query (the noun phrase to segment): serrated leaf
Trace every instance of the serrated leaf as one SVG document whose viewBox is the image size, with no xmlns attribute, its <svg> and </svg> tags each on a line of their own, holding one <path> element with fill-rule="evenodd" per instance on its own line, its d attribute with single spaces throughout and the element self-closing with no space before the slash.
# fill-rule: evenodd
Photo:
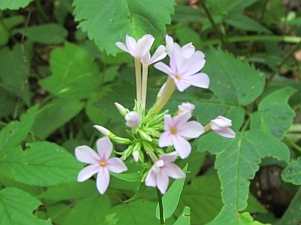
<svg viewBox="0 0 301 225">
<path fill-rule="evenodd" d="M 206 55 L 206 64 L 203 70 L 203 72 L 207 73 L 210 78 L 210 84 L 209 88 L 215 93 L 224 104 L 235 105 L 247 105 L 254 101 L 262 92 L 264 87 L 265 77 L 262 75 L 247 63 L 237 59 L 228 53 L 224 52 L 220 50 L 211 49 Z"/>
<path fill-rule="evenodd" d="M 284 181 L 292 183 L 296 185 L 301 185 L 301 157 L 298 158 L 298 159 L 291 162 L 289 164 L 286 168 L 282 171 L 281 176 Z"/>
<path fill-rule="evenodd" d="M 185 206 L 183 211 L 181 215 L 179 216 L 177 220 L 173 225 L 190 225 L 190 208 L 186 206 Z"/>
<path fill-rule="evenodd" d="M 17 10 L 17 9 L 26 7 L 29 3 L 33 1 L 34 0 L 4 0 L 0 2 L 0 9 L 3 10 L 9 9 L 12 10 Z"/>
<path fill-rule="evenodd" d="M 36 105 L 28 110 L 27 113 L 22 115 L 20 119 L 20 121 L 14 121 L 9 123 L 6 127 L 1 130 L 0 135 L 0 141 L 1 145 L 0 146 L 0 154 L 3 154 L 3 151 L 5 151 L 9 148 L 14 147 L 21 143 L 26 137 L 30 131 L 33 125 L 37 112 L 39 105 Z"/>
<path fill-rule="evenodd" d="M 237 138 L 231 139 L 224 138 L 213 133 L 201 137 L 198 142 L 198 148 L 201 152 L 207 150 L 216 156 L 215 168 L 217 169 L 220 181 L 221 181 L 222 197 L 223 202 L 227 211 L 223 210 L 219 213 L 218 219 L 229 213 L 229 210 L 236 212 L 242 211 L 246 208 L 249 189 L 250 179 L 254 178 L 256 172 L 259 168 L 259 164 L 262 158 L 270 156 L 286 162 L 289 162 L 289 151 L 286 145 L 281 142 L 275 137 L 261 130 L 250 130 L 242 133 L 237 133 Z"/>
<path fill-rule="evenodd" d="M 121 41 L 124 42 L 127 34 L 137 39 L 138 38 L 145 34 L 151 34 L 158 37 L 165 35 L 166 29 L 165 24 L 169 24 L 171 21 L 170 15 L 174 12 L 174 8 L 175 2 L 172 0 L 164 0 L 166 1 L 156 0 L 151 1 L 145 0 L 131 0 L 123 1 L 113 0 L 109 1 L 103 0 L 76 0 L 72 3 L 75 7 L 74 13 L 75 15 L 75 20 L 80 21 L 79 27 L 84 31 L 87 32 L 90 39 L 94 39 L 100 50 L 104 50 L 109 54 L 115 54 L 120 51 L 115 45 L 115 42 Z"/>
<path fill-rule="evenodd" d="M 251 129 L 260 129 L 269 133 L 280 139 L 282 139 L 287 131 L 288 131 L 293 121 L 295 114 L 294 110 L 287 103 L 290 96 L 295 93 L 295 90 L 291 88 L 283 88 L 272 93 L 267 96 L 262 100 L 258 106 L 258 110 L 252 115 L 251 124 Z"/>
<path fill-rule="evenodd" d="M 144 199 L 140 200 L 139 200 L 125 204 L 121 204 L 114 207 L 109 211 L 111 212 L 107 214 L 105 221 L 104 220 L 102 224 L 107 225 L 126 224 L 137 225 L 146 224 L 144 223 L 151 224 L 157 224 L 159 223 L 154 214 L 156 206 L 156 202 L 149 201 Z"/>
<path fill-rule="evenodd" d="M 20 190 L 16 188 L 5 188 L 0 191 L 0 209 L 1 215 L 0 220 L 0 224 L 7 225 L 26 225 L 30 224 L 41 225 L 50 225 L 52 224 L 50 220 L 47 221 L 39 219 L 33 215 L 33 211 L 42 203 L 40 201 L 26 192 Z"/>
<path fill-rule="evenodd" d="M 42 186 L 47 186 L 76 181 L 77 175 L 81 168 L 80 163 L 76 161 L 74 157 L 63 148 L 53 143 L 47 142 L 36 142 L 27 144 L 28 148 L 25 152 L 19 147 L 12 148 L 4 154 L 0 154 L 0 169 L 2 174 L 19 182 L 31 185 Z"/>
<path fill-rule="evenodd" d="M 163 211 L 163 215 L 164 221 L 172 216 L 176 209 L 179 202 L 180 196 L 182 192 L 183 187 L 185 182 L 185 179 L 176 179 L 165 194 L 163 195 L 162 199 Z M 156 216 L 159 220 L 160 218 L 159 204 L 157 204 L 156 211 Z M 183 171 L 186 175 L 188 165 L 186 164 L 186 165 L 183 169 Z"/>
<path fill-rule="evenodd" d="M 100 79 L 98 67 L 93 58 L 89 53 L 80 47 L 69 43 L 65 43 L 65 48 L 58 48 L 52 51 L 50 61 L 51 66 L 52 74 L 51 76 L 40 81 L 39 84 L 46 88 L 48 91 L 57 96 L 69 100 L 78 100 L 86 98 L 93 94 L 98 90 L 100 83 Z"/>
</svg>

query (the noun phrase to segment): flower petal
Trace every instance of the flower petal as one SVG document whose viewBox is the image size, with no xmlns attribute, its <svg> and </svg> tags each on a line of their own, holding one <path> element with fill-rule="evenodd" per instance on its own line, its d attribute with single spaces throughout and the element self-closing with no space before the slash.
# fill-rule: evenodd
<svg viewBox="0 0 301 225">
<path fill-rule="evenodd" d="M 193 56 L 186 61 L 182 66 L 180 73 L 184 76 L 185 75 L 191 75 L 196 73 L 201 70 L 204 66 L 205 64 L 205 60 L 202 54 L 193 54 Z"/>
<path fill-rule="evenodd" d="M 189 142 L 181 136 L 177 135 L 178 136 L 172 136 L 172 139 L 175 149 L 179 154 L 179 156 L 183 159 L 187 158 L 189 155 L 191 151 L 191 146 Z"/>
<path fill-rule="evenodd" d="M 208 88 L 210 83 L 210 80 L 207 74 L 203 73 L 199 73 L 195 74 L 191 76 L 183 77 L 182 79 L 183 81 L 188 83 L 194 86 L 202 88 Z"/>
<path fill-rule="evenodd" d="M 97 146 L 98 153 L 100 157 L 101 160 L 107 161 L 109 158 L 112 152 L 113 146 L 109 138 L 110 137 L 105 136 L 97 140 L 96 146 Z"/>
<path fill-rule="evenodd" d="M 161 170 L 157 175 L 156 178 L 156 183 L 158 188 L 162 194 L 166 194 L 165 193 L 168 187 L 169 182 L 169 178 L 168 177 L 164 172 L 164 171 Z"/>
<path fill-rule="evenodd" d="M 122 50 L 126 52 L 128 52 L 128 50 L 126 46 L 121 42 L 117 42 L 114 44 Z"/>
<path fill-rule="evenodd" d="M 232 126 L 232 122 L 231 120 L 227 118 L 222 116 L 218 116 L 216 119 L 212 120 L 211 119 L 210 125 L 212 130 L 217 129 L 219 129 L 221 127 L 228 127 Z"/>
<path fill-rule="evenodd" d="M 161 159 L 166 163 L 170 163 L 175 161 L 178 155 L 179 154 L 175 151 L 173 152 L 172 152 L 165 154 L 161 155 L 160 158 Z"/>
<path fill-rule="evenodd" d="M 90 165 L 82 169 L 79 173 L 77 179 L 78 182 L 82 182 L 88 179 L 98 172 L 100 168 L 100 165 L 98 164 L 94 164 Z"/>
<path fill-rule="evenodd" d="M 186 138 L 196 138 L 200 136 L 200 135 L 204 133 L 204 128 L 199 122 L 195 121 L 189 121 L 177 129 L 177 134 L 182 136 Z"/>
<path fill-rule="evenodd" d="M 176 127 L 177 131 L 179 128 L 180 130 L 182 126 L 187 123 L 187 122 L 191 117 L 192 116 L 190 111 L 186 111 L 185 113 L 182 113 L 178 115 L 173 118 L 173 126 Z"/>
<path fill-rule="evenodd" d="M 120 158 L 114 157 L 115 158 L 111 158 L 107 160 L 107 162 L 106 167 L 107 167 L 109 171 L 111 171 L 115 173 L 121 173 L 127 170 L 127 167 L 126 166 Z"/>
<path fill-rule="evenodd" d="M 75 155 L 78 161 L 89 164 L 98 163 L 98 162 L 100 159 L 99 155 L 92 149 L 88 146 L 84 145 L 83 146 L 79 146 L 75 148 Z"/>
<path fill-rule="evenodd" d="M 234 138 L 236 137 L 236 133 L 230 128 L 226 127 L 228 128 L 224 128 L 220 130 L 217 130 L 213 131 L 220 135 L 227 138 Z"/>
<path fill-rule="evenodd" d="M 169 56 L 171 56 L 174 44 L 173 38 L 171 36 L 167 35 L 166 35 L 165 39 L 166 43 L 166 50 Z"/>
<path fill-rule="evenodd" d="M 187 59 L 191 57 L 195 51 L 195 47 L 191 44 L 193 43 L 189 43 L 185 45 L 181 48 L 183 53 L 183 57 Z"/>
<path fill-rule="evenodd" d="M 151 169 L 153 168 L 151 168 L 148 173 L 146 178 L 145 181 L 146 186 L 156 187 L 156 173 Z"/>
<path fill-rule="evenodd" d="M 170 129 L 173 125 L 173 120 L 170 114 L 166 114 L 165 116 L 164 114 L 164 129 L 165 131 L 169 131 Z"/>
<path fill-rule="evenodd" d="M 128 50 L 129 53 L 134 57 L 135 57 L 134 53 L 135 55 L 136 44 L 137 46 L 136 41 L 133 37 L 132 37 L 128 35 L 126 35 L 126 46 Z"/>
<path fill-rule="evenodd" d="M 160 45 L 157 49 L 153 55 L 150 59 L 149 65 L 150 64 L 151 64 L 163 59 L 164 58 L 165 58 L 167 54 L 166 52 L 166 48 L 162 45 Z"/>
<path fill-rule="evenodd" d="M 96 181 L 96 185 L 98 190 L 101 194 L 104 194 L 108 187 L 110 180 L 110 175 L 108 169 L 105 167 L 101 167 L 98 173 Z"/>
<path fill-rule="evenodd" d="M 165 73 L 166 74 L 173 76 L 173 72 L 172 72 L 171 68 L 164 63 L 163 62 L 159 62 L 155 64 L 154 63 L 154 67 L 159 70 Z"/>
<path fill-rule="evenodd" d="M 180 47 L 177 43 L 174 43 L 174 45 L 172 53 L 170 59 L 170 67 L 175 74 L 180 73 L 181 69 L 182 65 L 182 51 Z M 182 74 L 178 74 L 180 75 Z"/>
<path fill-rule="evenodd" d="M 161 169 L 170 177 L 175 178 L 173 179 L 185 178 L 186 176 L 184 172 L 176 165 L 173 163 L 167 163 L 169 164 L 165 164 L 164 168 Z"/>
<path fill-rule="evenodd" d="M 137 44 L 134 53 L 134 57 L 138 58 L 142 58 L 150 49 L 151 45 L 152 45 L 154 40 L 153 36 L 148 34 L 149 35 L 145 35 L 137 41 Z"/>
<path fill-rule="evenodd" d="M 181 92 L 182 92 L 187 89 L 187 88 L 191 86 L 191 84 L 187 82 L 183 81 L 182 77 L 180 80 L 176 79 L 174 79 L 177 89 Z"/>
<path fill-rule="evenodd" d="M 160 137 L 159 140 L 159 147 L 172 146 L 173 144 L 172 139 L 171 135 L 172 136 L 169 131 L 165 131 L 167 132 L 163 132 Z"/>
</svg>

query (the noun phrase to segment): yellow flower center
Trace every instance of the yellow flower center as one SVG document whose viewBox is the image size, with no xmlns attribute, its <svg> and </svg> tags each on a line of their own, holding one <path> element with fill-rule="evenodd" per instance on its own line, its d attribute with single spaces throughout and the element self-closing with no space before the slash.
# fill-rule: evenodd
<svg viewBox="0 0 301 225">
<path fill-rule="evenodd" d="M 106 162 L 104 161 L 100 161 L 99 164 L 103 167 L 107 166 L 106 165 Z"/>
<path fill-rule="evenodd" d="M 181 80 L 181 76 L 177 74 L 176 73 L 175 77 L 177 80 Z"/>
<path fill-rule="evenodd" d="M 176 134 L 177 132 L 175 128 L 170 128 L 171 135 L 172 134 Z"/>
</svg>

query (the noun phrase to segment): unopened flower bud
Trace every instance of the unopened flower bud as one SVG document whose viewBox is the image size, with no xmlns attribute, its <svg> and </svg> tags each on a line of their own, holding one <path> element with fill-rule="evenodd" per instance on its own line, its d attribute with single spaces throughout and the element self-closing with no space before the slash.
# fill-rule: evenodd
<svg viewBox="0 0 301 225">
<path fill-rule="evenodd" d="M 185 103 L 182 103 L 182 104 L 178 106 L 179 112 L 179 114 L 189 111 L 191 114 L 193 110 L 194 110 L 195 106 L 195 105 L 192 104 L 188 102 Z"/>
<path fill-rule="evenodd" d="M 132 111 L 130 112 L 125 115 L 126 125 L 131 128 L 135 128 L 136 127 L 140 124 L 141 120 L 140 116 L 136 111 Z"/>
<path fill-rule="evenodd" d="M 127 113 L 129 111 L 120 104 L 116 102 L 114 103 L 119 112 L 122 116 L 125 116 Z"/>
<path fill-rule="evenodd" d="M 222 116 L 219 116 L 215 119 L 210 121 L 210 125 L 211 129 L 212 130 L 216 133 L 224 137 L 229 138 L 235 138 L 236 136 L 235 132 L 231 129 L 228 127 L 232 126 L 232 121 L 229 119 Z"/>
<path fill-rule="evenodd" d="M 107 129 L 102 126 L 96 125 L 94 125 L 94 129 L 95 128 L 105 136 L 110 136 L 111 134 L 111 132 Z"/>
<path fill-rule="evenodd" d="M 152 139 L 149 134 L 148 134 L 145 132 L 141 130 L 138 130 L 138 132 L 141 138 L 147 141 L 151 142 L 152 140 Z"/>
<path fill-rule="evenodd" d="M 139 162 L 140 156 L 139 152 L 138 151 L 134 151 L 132 154 L 135 162 Z"/>
</svg>

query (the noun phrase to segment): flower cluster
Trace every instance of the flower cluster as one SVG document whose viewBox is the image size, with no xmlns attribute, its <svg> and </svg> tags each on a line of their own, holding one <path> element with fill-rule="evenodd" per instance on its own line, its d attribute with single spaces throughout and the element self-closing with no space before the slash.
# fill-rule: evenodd
<svg viewBox="0 0 301 225">
<path fill-rule="evenodd" d="M 126 44 L 119 42 L 116 43 L 117 47 L 134 57 L 136 81 L 136 100 L 133 110 L 126 109 L 120 103 L 115 103 L 116 108 L 124 118 L 126 127 L 130 128 L 127 132 L 131 135 L 131 139 L 119 137 L 114 134 L 109 130 L 99 125 L 93 126 L 105 136 L 98 140 L 96 144 L 98 154 L 88 146 L 80 146 L 75 149 L 75 155 L 78 160 L 89 165 L 82 169 L 78 175 L 78 181 L 81 182 L 86 180 L 97 173 L 96 182 L 97 188 L 101 194 L 105 193 L 108 187 L 110 179 L 110 173 L 120 173 L 128 170 L 123 161 L 132 156 L 135 162 L 141 162 L 145 168 L 145 173 L 142 179 L 146 186 L 157 187 L 163 195 L 167 191 L 169 182 L 169 177 L 176 179 L 185 178 L 185 174 L 175 163 L 177 158 L 185 159 L 191 154 L 191 148 L 190 139 L 194 139 L 211 130 L 220 135 L 227 138 L 235 138 L 235 132 L 229 127 L 233 125 L 230 119 L 220 116 L 212 120 L 205 126 L 198 122 L 191 120 L 195 106 L 191 103 L 185 102 L 178 106 L 178 110 L 173 114 L 169 114 L 168 110 L 162 111 L 176 89 L 181 92 L 192 86 L 203 88 L 209 88 L 210 80 L 207 74 L 200 72 L 205 64 L 205 56 L 203 52 L 195 50 L 194 46 L 190 43 L 180 47 L 170 36 L 166 36 L 166 46 L 160 45 L 151 57 L 150 51 L 155 38 L 148 33 L 137 41 L 132 37 L 126 35 Z M 168 75 L 166 81 L 162 86 L 157 96 L 156 101 L 148 111 L 146 108 L 146 103 L 148 68 L 153 62 L 155 68 Z M 110 158 L 113 147 L 112 142 L 129 146 L 121 153 L 121 158 L 116 157 Z M 169 65 L 159 61 L 169 55 Z"/>
</svg>

